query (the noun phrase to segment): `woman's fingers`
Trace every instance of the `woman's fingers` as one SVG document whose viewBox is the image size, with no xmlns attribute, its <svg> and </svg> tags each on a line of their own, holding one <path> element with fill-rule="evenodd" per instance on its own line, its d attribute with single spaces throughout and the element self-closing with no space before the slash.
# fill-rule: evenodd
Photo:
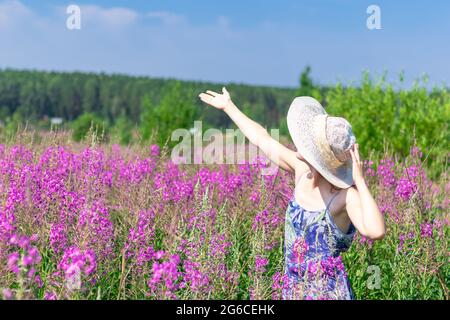
<svg viewBox="0 0 450 320">
<path fill-rule="evenodd" d="M 206 91 L 206 92 L 214 97 L 216 97 L 216 96 L 220 94 L 213 91 L 209 90 Z"/>
<path fill-rule="evenodd" d="M 358 162 L 357 160 L 353 149 L 350 149 L 350 153 L 351 155 L 352 161 L 354 165 L 358 163 Z"/>
<path fill-rule="evenodd" d="M 356 160 L 354 158 L 353 150 L 351 149 L 349 150 L 351 157 L 352 161 Z"/>
<path fill-rule="evenodd" d="M 359 145 L 357 144 L 355 144 L 355 155 L 358 162 L 360 162 L 359 149 Z"/>
<path fill-rule="evenodd" d="M 202 101 L 206 103 L 211 104 L 211 103 L 214 98 L 214 97 L 210 95 L 205 93 L 201 93 L 199 96 Z"/>
<path fill-rule="evenodd" d="M 223 94 L 218 93 L 211 90 L 207 90 L 206 93 L 200 93 L 199 96 L 202 101 L 215 107 L 220 109 L 224 109 L 230 97 L 225 87 L 222 88 Z"/>
</svg>

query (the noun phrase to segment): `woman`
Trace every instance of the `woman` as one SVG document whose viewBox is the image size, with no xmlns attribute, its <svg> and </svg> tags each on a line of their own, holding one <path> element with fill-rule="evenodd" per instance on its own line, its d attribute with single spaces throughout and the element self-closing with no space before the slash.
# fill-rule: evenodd
<svg viewBox="0 0 450 320">
<path fill-rule="evenodd" d="M 209 90 L 199 95 L 202 101 L 227 113 L 251 143 L 257 146 L 274 162 L 281 168 L 295 174 L 295 188 L 287 209 L 285 225 L 285 275 L 283 299 L 354 299 L 353 294 L 339 254 L 349 248 L 356 230 L 363 236 L 373 240 L 382 239 L 385 234 L 384 219 L 364 180 L 357 144 L 349 123 L 343 118 L 329 116 L 317 100 L 310 97 L 296 97 L 292 103 L 287 114 L 288 129 L 298 152 L 293 151 L 273 139 L 263 127 L 250 119 L 240 111 L 232 101 L 227 90 L 223 88 L 221 94 Z"/>
</svg>

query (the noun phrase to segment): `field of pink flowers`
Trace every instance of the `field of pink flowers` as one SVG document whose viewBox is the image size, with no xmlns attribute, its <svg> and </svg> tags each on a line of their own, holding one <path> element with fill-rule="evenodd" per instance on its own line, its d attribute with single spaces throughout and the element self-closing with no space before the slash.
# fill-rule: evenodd
<svg viewBox="0 0 450 320">
<path fill-rule="evenodd" d="M 35 143 L 16 143 L 0 146 L 0 297 L 7 299 L 279 299 L 282 288 L 284 219 L 287 203 L 292 194 L 292 176 L 279 171 L 277 175 L 265 176 L 260 174 L 261 164 L 199 166 L 195 165 L 176 166 L 157 145 L 123 147 L 116 145 L 77 144 L 54 138 Z M 446 169 L 438 181 L 430 181 L 421 163 L 427 150 L 412 149 L 409 158 L 399 160 L 387 155 L 378 163 L 366 162 L 366 176 L 387 222 L 387 234 L 384 240 L 374 243 L 356 235 L 352 247 L 343 257 L 357 299 L 448 299 L 450 276 L 448 242 L 448 195 L 450 187 Z"/>
</svg>

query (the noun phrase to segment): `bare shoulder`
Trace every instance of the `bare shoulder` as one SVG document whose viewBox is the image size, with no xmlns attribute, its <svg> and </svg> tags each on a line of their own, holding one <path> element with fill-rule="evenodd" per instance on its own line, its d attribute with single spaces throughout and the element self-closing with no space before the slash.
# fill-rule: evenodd
<svg viewBox="0 0 450 320">
<path fill-rule="evenodd" d="M 352 186 L 346 189 L 346 202 L 347 204 L 353 202 L 357 199 L 359 199 L 359 193 L 358 189 L 354 186 Z"/>
</svg>

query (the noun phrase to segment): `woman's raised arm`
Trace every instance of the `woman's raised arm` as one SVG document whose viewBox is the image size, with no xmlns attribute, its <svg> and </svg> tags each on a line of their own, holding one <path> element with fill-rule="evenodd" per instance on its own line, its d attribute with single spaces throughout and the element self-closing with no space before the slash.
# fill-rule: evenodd
<svg viewBox="0 0 450 320">
<path fill-rule="evenodd" d="M 265 128 L 245 115 L 233 102 L 228 92 L 224 86 L 221 94 L 209 90 L 205 93 L 201 93 L 199 96 L 202 101 L 216 108 L 224 111 L 231 119 L 248 139 L 252 143 L 261 149 L 266 154 L 268 158 L 281 168 L 288 171 L 297 173 L 305 171 L 309 168 L 307 165 L 297 158 L 296 152 L 286 147 L 271 137 Z"/>
<path fill-rule="evenodd" d="M 356 186 L 348 189 L 346 203 L 346 209 L 350 219 L 360 234 L 374 240 L 382 239 L 385 235 L 385 223 L 384 218 L 368 187 L 364 181 L 362 163 L 359 156 L 358 145 L 355 143 L 354 148 L 350 150 L 353 166 L 353 178 Z"/>
</svg>

